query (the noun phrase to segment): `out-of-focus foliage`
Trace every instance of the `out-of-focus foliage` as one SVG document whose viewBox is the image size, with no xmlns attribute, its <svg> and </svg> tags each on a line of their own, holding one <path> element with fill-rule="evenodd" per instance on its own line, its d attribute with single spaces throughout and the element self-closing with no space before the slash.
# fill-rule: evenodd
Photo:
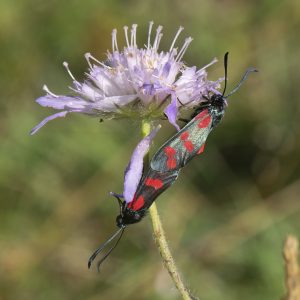
<svg viewBox="0 0 300 300">
<path fill-rule="evenodd" d="M 149 20 L 164 26 L 162 48 L 167 50 L 179 25 L 185 26 L 185 34 L 193 36 L 194 40 L 185 57 L 187 64 L 201 66 L 216 56 L 220 59 L 219 65 L 209 68 L 210 78 L 215 79 L 223 74 L 222 57 L 226 51 L 230 51 L 229 72 L 229 87 L 233 87 L 248 66 L 254 66 L 259 69 L 229 101 L 229 106 L 223 122 L 210 136 L 204 154 L 189 164 L 173 187 L 161 196 L 157 202 L 174 255 L 185 278 L 194 293 L 207 300 L 262 299 L 278 299 L 284 294 L 283 275 L 282 244 L 287 233 L 299 234 L 300 200 L 299 112 L 300 52 L 300 2 L 296 0 L 284 1 L 169 1 L 84 1 L 0 0 L 0 84 L 1 90 L 0 115 L 0 299 L 44 299 L 179 299 L 177 294 L 162 264 L 153 240 L 149 218 L 127 229 L 118 248 L 104 265 L 101 273 L 87 269 L 87 260 L 92 251 L 114 231 L 118 204 L 107 195 L 110 190 L 118 192 L 122 190 L 123 171 L 133 149 L 140 137 L 137 123 L 109 121 L 100 124 L 97 119 L 73 115 L 50 123 L 32 138 L 28 134 L 29 130 L 51 111 L 34 104 L 34 99 L 43 94 L 41 87 L 45 83 L 55 92 L 68 93 L 69 78 L 62 66 L 62 61 L 68 61 L 78 79 L 82 79 L 87 66 L 83 54 L 87 51 L 102 60 L 111 43 L 111 29 L 119 28 L 119 47 L 123 40 L 121 32 L 124 25 L 139 23 L 138 40 L 141 46 L 145 41 Z M 166 126 L 157 139 L 161 142 L 174 132 L 172 128 Z"/>
</svg>

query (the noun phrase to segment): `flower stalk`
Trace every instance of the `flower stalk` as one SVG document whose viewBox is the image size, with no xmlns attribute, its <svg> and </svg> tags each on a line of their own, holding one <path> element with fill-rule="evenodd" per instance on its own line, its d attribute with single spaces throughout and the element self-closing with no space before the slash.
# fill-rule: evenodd
<svg viewBox="0 0 300 300">
<path fill-rule="evenodd" d="M 165 267 L 170 275 L 172 280 L 174 283 L 181 296 L 185 300 L 191 300 L 198 299 L 191 295 L 188 289 L 185 285 L 179 273 L 173 257 L 170 250 L 165 234 L 159 214 L 155 202 L 154 202 L 149 209 L 149 213 L 151 218 L 153 230 L 154 239 L 156 244 L 158 248 L 163 261 Z M 144 120 L 142 123 L 142 133 L 143 137 L 147 136 L 151 131 L 151 122 Z M 145 158 L 144 162 L 145 168 L 149 168 L 149 151 Z"/>
<path fill-rule="evenodd" d="M 300 300 L 300 270 L 298 261 L 299 249 L 299 243 L 296 237 L 292 235 L 288 235 L 284 245 L 283 254 L 285 262 L 285 266 L 286 276 L 285 281 L 287 292 L 286 296 L 282 299 L 287 300 Z"/>
</svg>

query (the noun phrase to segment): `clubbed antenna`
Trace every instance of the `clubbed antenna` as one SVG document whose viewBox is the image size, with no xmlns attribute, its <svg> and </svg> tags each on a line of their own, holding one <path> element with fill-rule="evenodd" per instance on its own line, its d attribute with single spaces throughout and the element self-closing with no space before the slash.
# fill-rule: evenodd
<svg viewBox="0 0 300 300">
<path fill-rule="evenodd" d="M 226 96 L 223 97 L 227 98 L 236 92 L 241 86 L 251 72 L 258 72 L 258 70 L 252 67 L 248 68 L 240 81 L 236 87 Z"/>
<path fill-rule="evenodd" d="M 249 73 L 254 72 L 258 72 L 258 70 L 252 67 L 248 68 L 240 81 L 236 87 L 226 96 L 225 95 L 224 97 L 227 86 L 228 76 L 227 76 L 228 58 L 229 52 L 226 52 L 224 56 L 224 64 L 225 80 L 224 91 L 223 89 L 222 97 L 227 98 L 233 94 L 240 88 L 243 83 L 247 78 L 249 74 Z"/>
<path fill-rule="evenodd" d="M 125 227 L 124 226 L 119 229 L 108 239 L 101 245 L 99 247 L 92 255 L 89 259 L 88 264 L 88 268 L 90 268 L 92 263 L 99 253 L 103 251 L 108 244 L 111 243 L 119 234 L 119 236 L 116 242 L 108 251 L 97 264 L 98 272 L 100 269 L 101 264 L 104 262 L 104 261 L 110 254 L 118 244 L 122 236 L 125 229 Z"/>
<path fill-rule="evenodd" d="M 224 95 L 226 90 L 227 84 L 227 78 L 228 80 L 227 74 L 228 58 L 228 56 L 229 52 L 226 52 L 224 56 L 224 65 L 225 79 L 225 83 L 223 92 L 222 94 L 222 98 Z"/>
</svg>

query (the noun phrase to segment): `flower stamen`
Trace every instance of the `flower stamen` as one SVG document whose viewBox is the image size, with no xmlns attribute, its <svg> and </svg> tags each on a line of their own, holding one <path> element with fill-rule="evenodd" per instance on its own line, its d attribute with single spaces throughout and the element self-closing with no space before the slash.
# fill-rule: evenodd
<svg viewBox="0 0 300 300">
<path fill-rule="evenodd" d="M 118 50 L 117 37 L 117 29 L 113 29 L 112 34 L 112 49 L 113 53 L 116 51 L 120 51 Z"/>
<path fill-rule="evenodd" d="M 85 56 L 86 60 L 87 60 L 89 65 L 91 68 L 92 71 L 94 68 L 90 62 L 90 59 L 94 60 L 97 63 L 103 67 L 108 69 L 112 69 L 111 67 L 101 62 L 91 55 L 91 53 L 86 53 Z"/>
<path fill-rule="evenodd" d="M 77 81 L 71 72 L 69 68 L 69 66 L 67 62 L 63 62 L 63 65 L 66 69 L 68 73 L 73 80 L 73 81 L 77 82 Z"/>
<path fill-rule="evenodd" d="M 55 94 L 48 89 L 47 85 L 43 85 L 42 89 L 48 93 L 50 95 L 56 98 L 59 97 L 59 96 Z"/>
<path fill-rule="evenodd" d="M 192 41 L 193 39 L 190 37 L 189 37 L 185 40 L 184 44 L 181 49 L 177 55 L 176 60 L 177 62 L 181 60 L 189 45 Z"/>
<path fill-rule="evenodd" d="M 197 71 L 197 73 L 199 73 L 209 67 L 214 64 L 218 61 L 216 57 L 212 60 L 212 61 Z"/>
<path fill-rule="evenodd" d="M 173 49 L 177 39 L 178 39 L 178 38 L 180 34 L 184 29 L 184 27 L 180 26 L 174 38 L 170 48 L 169 51 L 171 52 Z"/>
<path fill-rule="evenodd" d="M 159 46 L 161 39 L 163 35 L 164 34 L 160 33 L 158 39 L 157 44 L 157 48 L 159 48 Z"/>
<path fill-rule="evenodd" d="M 150 49 L 151 45 L 151 36 L 152 28 L 154 23 L 155 22 L 151 21 L 149 23 L 148 37 L 148 41 L 147 48 Z"/>
<path fill-rule="evenodd" d="M 160 37 L 159 37 L 163 28 L 160 24 L 157 28 L 156 33 L 155 39 L 153 44 L 152 49 L 153 53 L 155 51 L 157 51 L 158 45 L 158 44 Z"/>
<path fill-rule="evenodd" d="M 136 34 L 137 24 L 133 24 L 132 26 L 131 33 L 131 47 L 136 48 Z"/>
<path fill-rule="evenodd" d="M 128 26 L 124 26 L 123 28 L 124 30 L 125 36 L 127 47 L 131 46 L 129 45 L 128 34 Z"/>
<path fill-rule="evenodd" d="M 84 56 L 90 68 L 91 71 L 93 68 L 93 67 L 90 61 L 91 55 L 90 53 L 85 53 Z"/>
</svg>

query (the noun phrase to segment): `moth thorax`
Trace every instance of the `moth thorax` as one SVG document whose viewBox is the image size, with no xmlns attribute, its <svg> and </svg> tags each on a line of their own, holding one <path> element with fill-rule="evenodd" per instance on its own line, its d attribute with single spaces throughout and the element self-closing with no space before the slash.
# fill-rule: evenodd
<svg viewBox="0 0 300 300">
<path fill-rule="evenodd" d="M 211 101 L 210 102 L 212 107 L 216 108 L 220 110 L 224 110 L 225 106 L 226 100 L 223 95 L 214 94 L 211 98 Z"/>
<path fill-rule="evenodd" d="M 211 101 L 211 105 L 209 109 L 211 115 L 213 119 L 213 123 L 212 126 L 215 127 L 221 120 L 224 115 L 225 112 L 226 100 L 222 95 L 216 95 L 216 94 L 212 96 Z"/>
<path fill-rule="evenodd" d="M 138 222 L 144 217 L 145 213 L 144 211 L 135 211 L 129 208 L 125 208 L 122 212 L 122 214 L 117 216 L 116 221 L 118 227 L 120 228 L 127 225 L 136 223 Z"/>
</svg>

